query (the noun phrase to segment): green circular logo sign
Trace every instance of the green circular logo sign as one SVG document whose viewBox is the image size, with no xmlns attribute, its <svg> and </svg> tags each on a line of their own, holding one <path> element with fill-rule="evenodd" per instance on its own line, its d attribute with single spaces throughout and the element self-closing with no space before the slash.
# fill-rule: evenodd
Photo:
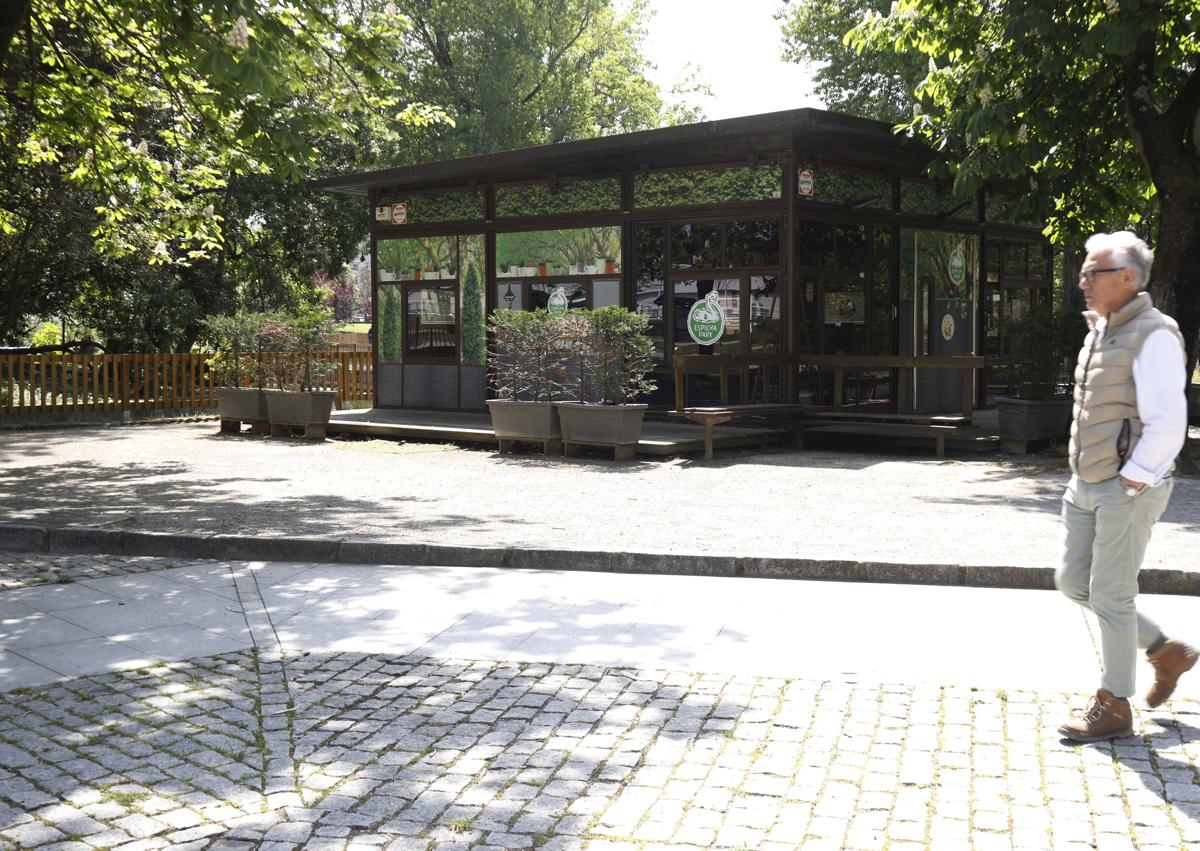
<svg viewBox="0 0 1200 851">
<path fill-rule="evenodd" d="M 951 281 L 957 286 L 963 285 L 966 275 L 966 262 L 964 245 L 961 241 L 950 253 L 948 265 L 948 271 Z"/>
<path fill-rule="evenodd" d="M 688 312 L 687 321 L 688 333 L 697 344 L 705 346 L 712 345 L 719 341 L 725 331 L 726 317 L 716 292 L 711 292 L 703 298 L 697 301 Z"/>
<path fill-rule="evenodd" d="M 562 316 L 566 314 L 568 310 L 568 299 L 563 289 L 560 287 L 554 290 L 550 295 L 548 299 L 547 310 L 550 314 L 557 316 Z"/>
</svg>

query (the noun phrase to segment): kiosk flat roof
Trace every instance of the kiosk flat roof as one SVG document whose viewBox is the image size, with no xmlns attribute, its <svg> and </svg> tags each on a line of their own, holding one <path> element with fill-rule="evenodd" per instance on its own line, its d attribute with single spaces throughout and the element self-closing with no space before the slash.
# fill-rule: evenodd
<svg viewBox="0 0 1200 851">
<path fill-rule="evenodd" d="M 627 169 L 649 169 L 735 161 L 791 150 L 818 163 L 831 162 L 893 169 L 902 173 L 919 173 L 934 155 L 923 143 L 893 133 L 891 124 L 817 109 L 805 108 L 606 136 L 317 179 L 310 184 L 315 188 L 362 196 L 372 189 L 418 189 L 492 181 L 538 180 L 552 174 L 564 177 L 617 172 Z"/>
</svg>

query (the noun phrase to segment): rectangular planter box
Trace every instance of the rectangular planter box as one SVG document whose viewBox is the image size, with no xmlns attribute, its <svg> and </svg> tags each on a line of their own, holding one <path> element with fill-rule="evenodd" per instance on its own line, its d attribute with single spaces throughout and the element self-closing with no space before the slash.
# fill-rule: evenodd
<svg viewBox="0 0 1200 851">
<path fill-rule="evenodd" d="M 509 451 L 515 442 L 535 442 L 543 444 L 546 454 L 561 454 L 561 433 L 559 417 L 554 404 L 547 402 L 533 402 L 502 399 L 489 399 L 486 403 L 491 414 L 493 429 L 499 442 L 501 452 Z"/>
<path fill-rule="evenodd" d="M 632 459 L 641 435 L 644 415 L 647 408 L 646 404 L 626 405 L 588 405 L 577 403 L 556 403 L 562 428 L 562 439 L 568 454 L 573 454 L 574 445 L 614 447 L 617 459 Z"/>
<path fill-rule="evenodd" d="M 324 438 L 333 405 L 338 393 L 331 391 L 319 391 L 303 392 L 271 390 L 265 392 L 268 413 L 273 435 L 286 433 L 291 427 L 304 426 L 307 437 Z"/>
<path fill-rule="evenodd" d="M 1000 437 L 1029 441 L 1048 438 L 1061 438 L 1067 435 L 1070 425 L 1073 403 L 1071 398 L 1056 399 L 1045 401 L 1039 401 L 1000 396 L 994 400 L 998 413 Z"/>
<path fill-rule="evenodd" d="M 256 388 L 218 388 L 218 412 L 221 419 L 221 431 L 240 432 L 242 422 L 252 422 L 252 433 L 265 433 L 269 417 L 264 392 Z"/>
</svg>

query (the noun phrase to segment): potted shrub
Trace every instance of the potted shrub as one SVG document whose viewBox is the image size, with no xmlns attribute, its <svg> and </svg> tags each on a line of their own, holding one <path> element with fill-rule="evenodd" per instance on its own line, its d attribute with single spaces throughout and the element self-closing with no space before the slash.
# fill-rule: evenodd
<svg viewBox="0 0 1200 851">
<path fill-rule="evenodd" d="M 314 381 L 320 371 L 332 365 L 323 357 L 332 349 L 336 327 L 330 309 L 306 306 L 293 315 L 278 315 L 267 320 L 264 327 L 267 335 L 282 353 L 274 358 L 274 375 L 277 389 L 265 391 L 271 433 L 275 436 L 290 434 L 293 427 L 304 426 L 306 438 L 324 439 L 337 391 L 314 390 Z"/>
<path fill-rule="evenodd" d="M 268 418 L 264 390 L 266 375 L 259 354 L 265 348 L 264 323 L 265 319 L 262 314 L 240 311 L 232 315 L 207 317 L 201 321 L 208 339 L 216 353 L 208 362 L 209 368 L 214 370 L 219 386 L 217 392 L 221 431 L 239 433 L 243 422 L 251 423 L 251 433 L 262 434 L 269 432 Z"/>
<path fill-rule="evenodd" d="M 573 391 L 567 394 L 576 398 L 557 402 L 564 448 L 570 455 L 581 445 L 612 447 L 617 460 L 632 459 L 635 454 L 647 405 L 635 401 L 657 387 L 647 376 L 652 366 L 653 342 L 647 335 L 648 318 L 622 307 L 610 306 L 591 311 L 576 311 L 568 316 L 582 318 L 581 331 L 574 340 L 569 375 L 575 383 Z"/>
<path fill-rule="evenodd" d="M 1072 368 L 1087 330 L 1079 314 L 1058 312 L 1047 305 L 1033 304 L 1024 318 L 1002 321 L 1002 329 L 1009 342 L 1009 356 L 999 364 L 1001 375 L 1012 395 L 996 397 L 1001 441 L 1027 441 L 1048 438 L 1060 439 L 1068 433 L 1072 409 L 1071 384 Z"/>
<path fill-rule="evenodd" d="M 563 350 L 567 342 L 565 317 L 554 317 L 544 310 L 520 311 L 501 309 L 493 314 L 488 325 L 490 343 L 491 385 L 494 396 L 486 401 L 502 453 L 520 442 L 540 443 L 547 454 L 559 454 L 562 450 L 560 425 L 553 402 L 563 397 Z"/>
</svg>

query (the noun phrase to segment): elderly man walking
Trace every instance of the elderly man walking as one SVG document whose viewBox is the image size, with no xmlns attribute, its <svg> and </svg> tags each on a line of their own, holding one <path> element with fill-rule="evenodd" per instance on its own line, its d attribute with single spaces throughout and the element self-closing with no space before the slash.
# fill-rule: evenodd
<svg viewBox="0 0 1200 851">
<path fill-rule="evenodd" d="M 1138 647 L 1145 649 L 1157 676 L 1145 699 L 1153 709 L 1169 698 L 1180 676 L 1195 665 L 1199 653 L 1184 642 L 1165 636 L 1159 626 L 1136 609 L 1137 577 L 1153 525 L 1163 514 L 1172 490 L 1174 461 L 1186 440 L 1186 360 L 1183 340 L 1174 320 L 1154 308 L 1145 288 L 1154 257 L 1145 243 L 1130 232 L 1095 235 L 1086 242 L 1087 255 L 1078 280 L 1089 310 L 1084 314 L 1090 327 L 1076 365 L 1069 461 L 1072 475 L 1063 498 L 1062 513 L 1066 528 L 1065 552 L 1055 584 L 1069 598 L 1094 612 L 1100 626 L 1103 669 L 1100 688 L 1082 713 L 1060 725 L 1058 732 L 1073 741 L 1088 742 L 1130 735 L 1133 729 L 1131 707 Z"/>
</svg>

